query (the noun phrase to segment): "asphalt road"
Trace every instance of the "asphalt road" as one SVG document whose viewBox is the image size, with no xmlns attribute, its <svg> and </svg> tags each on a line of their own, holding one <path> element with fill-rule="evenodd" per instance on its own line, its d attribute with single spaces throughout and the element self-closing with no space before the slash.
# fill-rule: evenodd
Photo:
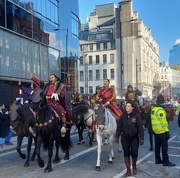
<svg viewBox="0 0 180 178">
<path fill-rule="evenodd" d="M 63 161 L 64 153 L 60 153 L 61 161 L 60 163 L 52 165 L 53 171 L 49 173 L 44 173 L 44 168 L 40 168 L 37 163 L 37 161 L 31 162 L 29 167 L 23 167 L 25 161 L 20 158 L 15 149 L 16 139 L 15 137 L 12 138 L 13 146 L 8 146 L 4 149 L 0 149 L 0 178 L 61 178 L 59 177 L 66 178 L 118 178 L 123 177 L 126 170 L 123 157 L 123 153 L 118 153 L 118 148 L 117 144 L 114 144 L 115 157 L 112 164 L 108 164 L 108 145 L 104 145 L 102 148 L 101 161 L 101 170 L 97 171 L 95 170 L 97 155 L 97 146 L 95 141 L 93 146 L 89 147 L 87 139 L 85 144 L 78 145 L 77 143 L 78 141 L 77 134 L 72 133 L 72 139 L 74 146 L 70 153 L 70 160 L 66 161 Z M 171 137 L 169 140 L 169 153 L 170 161 L 176 164 L 176 167 L 166 167 L 159 165 L 154 164 L 154 152 L 149 150 L 148 133 L 146 129 L 145 133 L 145 141 L 144 145 L 139 148 L 139 156 L 137 164 L 138 172 L 136 176 L 138 178 L 176 178 L 180 177 L 180 129 L 177 124 L 177 116 L 175 116 L 175 120 L 169 124 Z M 47 164 L 47 152 L 42 149 L 42 157 Z M 24 146 L 27 144 L 27 139 L 24 139 Z M 26 148 L 24 147 L 22 151 L 26 154 Z M 87 133 L 83 134 L 86 138 Z"/>
</svg>

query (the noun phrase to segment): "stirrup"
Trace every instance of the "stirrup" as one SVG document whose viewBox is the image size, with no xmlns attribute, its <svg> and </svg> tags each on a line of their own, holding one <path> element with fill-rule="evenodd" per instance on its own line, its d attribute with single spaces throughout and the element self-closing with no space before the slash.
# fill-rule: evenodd
<svg viewBox="0 0 180 178">
<path fill-rule="evenodd" d="M 36 137 L 36 134 L 30 125 L 29 130 L 29 132 L 34 136 L 32 137 Z"/>
</svg>

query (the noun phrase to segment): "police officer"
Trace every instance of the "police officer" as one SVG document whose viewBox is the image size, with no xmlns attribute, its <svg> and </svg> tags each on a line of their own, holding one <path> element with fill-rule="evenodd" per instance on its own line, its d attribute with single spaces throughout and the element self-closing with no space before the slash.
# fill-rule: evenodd
<svg viewBox="0 0 180 178">
<path fill-rule="evenodd" d="M 169 161 L 168 150 L 168 140 L 170 137 L 168 125 L 167 116 L 166 112 L 163 108 L 162 105 L 165 101 L 163 96 L 160 93 L 157 98 L 157 105 L 153 108 L 151 112 L 151 116 L 152 130 L 154 131 L 155 137 L 155 164 L 163 164 L 163 166 L 170 166 L 172 167 L 176 165 L 172 163 Z M 160 152 L 161 146 L 162 148 L 162 158 L 161 160 Z"/>
</svg>

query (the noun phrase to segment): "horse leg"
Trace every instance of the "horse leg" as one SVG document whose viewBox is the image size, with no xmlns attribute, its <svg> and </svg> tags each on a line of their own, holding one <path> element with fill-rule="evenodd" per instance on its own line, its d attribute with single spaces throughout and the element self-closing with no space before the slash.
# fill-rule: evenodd
<svg viewBox="0 0 180 178">
<path fill-rule="evenodd" d="M 65 160 L 69 160 L 70 159 L 69 154 L 69 148 L 67 147 L 65 151 L 64 161 Z M 70 142 L 70 130 L 67 130 L 66 135 L 66 139 L 67 137 L 66 141 Z"/>
<path fill-rule="evenodd" d="M 81 144 L 81 136 L 80 123 L 77 123 L 76 125 L 78 132 L 79 140 L 78 144 Z"/>
<path fill-rule="evenodd" d="M 102 140 L 102 136 L 97 133 L 96 135 L 98 148 L 97 149 L 97 157 L 96 170 L 100 170 L 100 160 L 101 152 Z"/>
<path fill-rule="evenodd" d="M 112 164 L 114 156 L 113 147 L 113 135 L 111 135 L 109 139 L 109 157 L 108 164 Z"/>
<path fill-rule="evenodd" d="M 53 161 L 54 164 L 56 164 L 60 162 L 59 153 L 59 144 L 60 146 L 59 140 L 57 137 L 55 140 L 55 146 L 56 150 L 55 159 Z"/>
<path fill-rule="evenodd" d="M 42 143 L 42 139 L 39 135 L 37 138 L 37 143 L 36 152 L 38 160 L 38 164 L 40 167 L 44 167 L 44 162 L 41 158 L 40 154 L 40 150 Z"/>
<path fill-rule="evenodd" d="M 83 132 L 86 126 L 85 127 L 84 121 L 82 121 L 81 132 L 81 141 L 84 145 L 85 141 L 83 137 Z"/>
<path fill-rule="evenodd" d="M 93 131 L 92 133 L 89 129 L 88 131 L 88 135 L 89 141 L 89 146 L 92 146 L 93 144 L 93 140 L 92 135 Z"/>
<path fill-rule="evenodd" d="M 16 149 L 18 153 L 22 159 L 26 159 L 26 155 L 21 152 L 21 143 L 22 145 L 23 136 L 19 135 L 17 137 L 17 145 Z"/>
<path fill-rule="evenodd" d="M 34 137 L 34 141 L 35 147 L 32 155 L 30 160 L 33 161 L 34 161 L 34 159 L 36 155 L 36 151 L 37 141 L 37 137 Z"/>
<path fill-rule="evenodd" d="M 30 136 L 31 132 L 28 137 L 28 141 L 27 150 L 27 156 L 25 164 L 24 162 L 24 167 L 28 167 L 29 166 L 30 154 L 32 142 L 32 138 L 31 134 Z"/>
<path fill-rule="evenodd" d="M 44 171 L 44 173 L 48 173 L 52 171 L 53 170 L 52 167 L 51 161 L 53 153 L 53 143 L 54 141 L 51 137 L 48 147 L 48 161 L 47 166 Z"/>
</svg>

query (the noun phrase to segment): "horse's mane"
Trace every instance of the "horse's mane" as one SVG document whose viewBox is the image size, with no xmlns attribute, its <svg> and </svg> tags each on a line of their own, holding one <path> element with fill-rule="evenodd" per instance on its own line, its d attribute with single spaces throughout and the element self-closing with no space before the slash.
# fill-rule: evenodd
<svg viewBox="0 0 180 178">
<path fill-rule="evenodd" d="M 88 112 L 89 109 L 87 105 L 79 105 L 73 108 L 73 112 L 78 115 L 78 114 L 82 114 L 83 115 Z"/>
</svg>

